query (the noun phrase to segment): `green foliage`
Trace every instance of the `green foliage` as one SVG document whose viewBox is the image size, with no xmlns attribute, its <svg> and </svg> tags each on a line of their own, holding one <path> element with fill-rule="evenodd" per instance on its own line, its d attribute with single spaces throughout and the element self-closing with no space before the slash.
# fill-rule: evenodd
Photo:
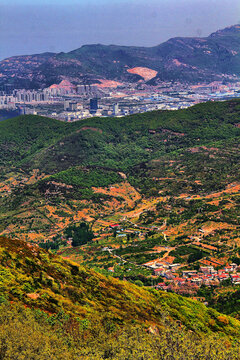
<svg viewBox="0 0 240 360">
<path fill-rule="evenodd" d="M 85 189 L 93 187 L 105 187 L 111 184 L 118 183 L 122 181 L 121 176 L 117 173 L 109 170 L 89 168 L 82 169 L 82 168 L 77 167 L 75 168 L 71 168 L 65 171 L 56 174 L 48 179 L 51 180 L 51 179 L 55 180 L 60 181 L 66 184 L 78 186 Z"/>
<path fill-rule="evenodd" d="M 134 324 L 124 325 L 120 327 L 115 325 L 111 316 L 106 316 L 100 321 L 94 316 L 89 320 L 72 319 L 63 312 L 50 316 L 41 311 L 25 309 L 23 307 L 7 304 L 0 307 L 0 355 L 2 359 L 28 359 L 45 360 L 52 359 L 56 360 L 67 359 L 75 360 L 79 359 L 100 360 L 109 359 L 116 360 L 157 360 L 161 359 L 170 360 L 198 359 L 207 360 L 238 360 L 240 348 L 239 341 L 232 341 L 228 338 L 213 334 L 199 337 L 195 333 L 187 332 L 171 320 L 165 312 L 162 316 L 162 326 L 151 325 L 146 327 Z M 220 315 L 216 320 L 216 325 L 228 321 L 226 317 Z"/>
<path fill-rule="evenodd" d="M 169 253 L 169 255 L 177 257 L 180 261 L 181 263 L 181 257 L 184 256 L 188 255 L 188 257 L 187 259 L 188 263 L 191 263 L 196 261 L 199 260 L 206 255 L 208 255 L 208 253 L 201 250 L 195 248 L 191 246 L 180 246 L 173 250 Z"/>
<path fill-rule="evenodd" d="M 214 309 L 207 308 L 201 303 L 173 294 L 155 290 L 149 291 L 143 285 L 153 286 L 150 270 L 136 266 L 157 257 L 152 252 L 154 246 L 163 244 L 164 238 L 148 231 L 145 240 L 133 242 L 130 235 L 126 238 L 128 246 L 115 250 L 116 254 L 128 260 L 126 264 L 115 264 L 120 260 L 106 254 L 102 262 L 98 259 L 100 252 L 94 253 L 98 245 L 91 242 L 93 234 L 90 225 L 84 222 L 77 225 L 70 225 L 55 239 L 38 244 L 46 249 L 57 249 L 66 243 L 65 239 L 72 238 L 74 247 L 84 245 L 79 252 L 89 266 L 96 267 L 107 276 L 66 261 L 40 248 L 12 239 L 0 238 L 0 302 L 4 311 L 0 318 L 0 357 L 12 359 L 15 352 L 24 358 L 49 359 L 73 358 L 100 359 L 185 359 L 189 358 L 216 359 L 237 359 L 239 348 L 233 346 L 226 349 L 213 332 L 237 339 L 240 333 L 240 322 L 219 312 L 239 316 L 239 290 L 231 293 L 228 284 L 222 288 L 223 293 L 217 297 L 213 290 L 201 288 L 198 295 L 203 295 Z M 116 119 L 92 119 L 72 124 L 67 124 L 40 117 L 26 116 L 0 123 L 0 141 L 2 176 L 13 165 L 20 171 L 38 167 L 41 172 L 51 175 L 34 184 L 18 186 L 13 193 L 0 200 L 1 217 L 3 229 L 14 222 L 24 223 L 17 217 L 28 208 L 33 208 L 42 216 L 39 225 L 42 229 L 42 219 L 48 216 L 40 208 L 42 203 L 65 204 L 56 211 L 55 215 L 68 219 L 67 206 L 77 211 L 73 204 L 75 199 L 86 199 L 101 207 L 110 196 L 93 193 L 93 187 L 104 187 L 123 181 L 118 172 L 125 172 L 128 179 L 145 196 L 158 196 L 159 192 L 166 198 L 166 202 L 159 203 L 155 209 L 141 214 L 139 221 L 145 224 L 156 222 L 177 225 L 189 220 L 196 225 L 212 219 L 238 225 L 239 221 L 237 210 L 238 198 L 213 205 L 205 199 L 195 200 L 177 198 L 180 193 L 201 194 L 222 189 L 239 178 L 239 129 L 236 125 L 239 121 L 239 100 L 221 103 L 207 103 L 176 112 L 154 112 Z M 184 244 L 168 254 L 175 256 L 175 262 L 187 262 L 191 264 L 209 253 Z M 11 317 L 8 300 L 37 310 L 33 313 L 11 308 Z M 154 324 L 157 328 L 155 337 L 140 328 L 140 324 L 147 326 Z M 21 348 L 18 333 L 26 335 L 27 327 L 37 336 L 25 338 Z M 114 266 L 114 276 L 129 279 L 131 283 L 112 278 L 106 270 L 108 266 Z M 184 242 L 185 235 L 168 240 L 171 246 Z M 165 326 L 162 316 L 166 311 L 171 323 Z M 210 336 L 204 341 L 197 339 L 195 333 L 202 337 L 205 332 Z M 30 229 L 34 228 L 36 220 L 32 215 Z M 182 326 L 181 331 L 174 327 L 177 321 Z M 114 242 L 119 241 L 115 229 Z M 138 323 L 133 328 L 130 323 Z M 133 262 L 130 269 L 128 261 Z M 157 256 L 164 256 L 164 251 Z M 192 335 L 186 332 L 191 329 Z"/>
<path fill-rule="evenodd" d="M 78 226 L 76 225 L 72 225 L 68 227 L 64 230 L 64 234 L 67 238 L 71 238 L 72 240 L 72 246 L 77 247 L 75 246 L 80 246 L 85 244 L 92 240 L 94 237 L 94 235 L 92 231 L 87 223 L 81 222 Z"/>
<path fill-rule="evenodd" d="M 240 317 L 240 290 L 239 285 L 234 289 L 232 289 L 228 287 L 227 286 L 226 290 L 218 294 L 212 295 L 209 301 L 210 306 L 214 307 L 214 308 L 223 313 L 234 316 L 239 319 Z M 226 284 L 226 286 L 228 285 L 230 284 Z"/>
<path fill-rule="evenodd" d="M 38 168 L 47 173 L 67 169 L 78 164 L 102 166 L 118 169 L 125 171 L 133 166 L 170 153 L 175 154 L 180 148 L 185 149 L 192 146 L 205 144 L 215 141 L 223 141 L 239 137 L 240 129 L 233 125 L 238 122 L 239 111 L 238 100 L 226 102 L 201 104 L 184 110 L 174 111 L 161 111 L 134 115 L 124 118 L 101 119 L 97 118 L 69 124 L 50 119 L 30 115 L 7 120 L 0 123 L 0 144 L 2 165 L 6 164 L 23 165 Z M 151 134 L 148 130 L 155 130 L 156 134 Z M 162 145 L 164 140 L 167 140 L 167 145 Z M 145 150 L 151 148 L 151 152 Z"/>
<path fill-rule="evenodd" d="M 39 247 L 40 247 L 47 250 L 51 249 L 53 250 L 57 250 L 61 247 L 59 246 L 66 246 L 67 242 L 63 240 L 57 236 L 50 241 L 42 242 L 38 243 Z"/>
<path fill-rule="evenodd" d="M 163 311 L 167 311 L 170 317 L 181 322 L 183 327 L 199 333 L 214 331 L 209 324 L 210 320 L 215 320 L 221 314 L 216 311 L 213 313 L 211 309 L 198 302 L 173 294 L 155 290 L 149 291 L 143 287 L 139 287 L 131 283 L 104 276 L 92 270 L 76 265 L 43 250 L 38 247 L 29 245 L 24 242 L 0 237 L 0 246 L 2 250 L 0 254 L 0 265 L 7 270 L 2 272 L 2 284 L 1 291 L 3 303 L 9 298 L 13 303 L 18 302 L 25 305 L 46 311 L 52 314 L 57 314 L 63 311 L 68 316 L 77 317 L 81 320 L 85 319 L 90 320 L 93 316 L 98 319 L 111 316 L 111 322 L 116 326 L 133 321 L 139 323 L 156 324 L 161 325 L 161 315 Z M 236 337 L 240 335 L 240 322 L 227 316 L 228 324 L 222 323 L 218 325 L 217 331 Z"/>
<path fill-rule="evenodd" d="M 118 172 L 123 172 L 131 184 L 145 197 L 163 195 L 175 197 L 183 193 L 203 195 L 224 189 L 230 183 L 238 181 L 240 175 L 239 170 L 239 129 L 236 125 L 239 121 L 239 99 L 226 102 L 213 102 L 201 104 L 184 110 L 151 112 L 120 118 L 103 119 L 95 118 L 73 123 L 64 123 L 36 116 L 25 116 L 0 122 L 0 144 L 2 167 L 1 177 L 5 179 L 5 174 L 12 165 L 23 175 L 22 170 L 27 172 L 34 168 L 51 176 L 31 185 L 22 184 L 14 189 L 12 193 L 0 199 L 1 229 L 5 229 L 13 223 L 25 226 L 24 221 L 18 214 L 24 208 L 38 209 L 40 203 L 47 200 L 56 206 L 76 200 L 84 199 L 102 207 L 109 201 L 113 201 L 113 196 L 94 192 L 93 187 L 104 187 L 124 181 Z M 181 205 L 177 201 L 173 201 L 170 208 L 159 207 L 156 211 L 147 211 L 141 214 L 139 220 L 148 225 L 153 222 L 166 220 L 168 225 L 178 225 L 192 218 L 200 223 L 215 218 L 221 207 L 200 200 L 188 201 Z M 41 214 L 41 219 L 32 221 L 28 230 L 48 230 L 53 224 L 47 214 L 36 211 Z M 238 224 L 239 218 L 235 207 L 222 210 L 218 220 Z M 67 212 L 60 208 L 56 214 L 68 220 Z M 115 197 L 118 202 L 122 202 L 123 198 Z"/>
</svg>

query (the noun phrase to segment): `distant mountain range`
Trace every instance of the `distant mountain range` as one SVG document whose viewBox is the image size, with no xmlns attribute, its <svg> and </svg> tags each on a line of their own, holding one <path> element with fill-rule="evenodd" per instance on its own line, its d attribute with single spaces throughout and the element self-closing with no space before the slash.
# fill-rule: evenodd
<svg viewBox="0 0 240 360">
<path fill-rule="evenodd" d="M 43 88 L 66 79 L 76 84 L 93 83 L 99 83 L 103 80 L 112 80 L 120 82 L 136 82 L 140 80 L 153 84 L 157 84 L 162 81 L 174 81 L 196 83 L 227 79 L 234 80 L 240 75 L 240 25 L 234 25 L 218 31 L 205 38 L 187 37 L 176 37 L 154 47 L 145 47 L 106 45 L 97 44 L 87 45 L 67 53 L 48 53 L 11 57 L 0 62 L 0 86 L 11 85 L 17 88 Z"/>
</svg>

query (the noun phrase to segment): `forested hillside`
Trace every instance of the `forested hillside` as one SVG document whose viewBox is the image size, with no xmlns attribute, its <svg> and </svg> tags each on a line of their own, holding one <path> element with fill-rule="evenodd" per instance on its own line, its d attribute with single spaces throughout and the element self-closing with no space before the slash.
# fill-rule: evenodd
<svg viewBox="0 0 240 360">
<path fill-rule="evenodd" d="M 85 359 L 139 359 L 143 358 L 154 359 L 183 359 L 201 355 L 203 359 L 218 359 L 221 353 L 222 359 L 237 359 L 240 349 L 237 341 L 240 331 L 240 322 L 207 307 L 196 301 L 154 290 L 148 291 L 127 282 L 122 282 L 111 277 L 107 278 L 95 272 L 62 259 L 27 243 L 1 237 L 0 242 L 1 289 L 0 348 L 2 358 L 13 359 L 14 353 L 25 358 L 43 359 L 54 358 L 60 359 L 67 358 L 76 359 L 81 355 Z M 227 349 L 222 346 L 222 340 L 228 345 Z M 178 355 L 176 351 L 175 342 L 178 342 Z M 231 346 L 231 339 L 236 340 Z M 214 351 L 210 350 L 214 343 Z"/>
</svg>

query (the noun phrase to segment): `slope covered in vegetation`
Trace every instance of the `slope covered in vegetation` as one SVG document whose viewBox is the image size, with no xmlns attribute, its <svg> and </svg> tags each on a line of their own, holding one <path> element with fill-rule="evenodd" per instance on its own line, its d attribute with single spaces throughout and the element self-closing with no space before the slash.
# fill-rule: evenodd
<svg viewBox="0 0 240 360">
<path fill-rule="evenodd" d="M 228 283 L 201 288 L 195 295 L 209 302 L 209 308 L 194 299 L 153 288 L 163 279 L 143 264 L 151 260 L 180 266 L 176 278 L 183 269 L 198 270 L 201 263 L 208 264 L 210 259 L 223 266 L 233 261 L 240 265 L 239 212 L 239 128 L 240 101 L 201 104 L 181 111 L 161 111 L 114 119 L 90 119 L 75 123 L 64 123 L 36 116 L 25 116 L 0 122 L 1 173 L 0 178 L 0 232 L 6 236 L 0 237 L 0 298 L 2 314 L 0 318 L 0 356 L 13 359 L 15 353 L 23 354 L 22 358 L 47 359 L 75 358 L 94 359 L 194 359 L 239 359 L 239 344 L 240 322 L 229 315 L 239 318 L 238 299 L 239 290 Z M 22 343 L 17 333 L 27 334 L 27 327 L 34 335 Z M 42 249 L 32 243 L 58 251 L 62 257 Z M 78 239 L 84 232 L 88 232 L 88 239 Z M 66 261 L 65 257 L 71 258 L 82 265 Z"/>
<path fill-rule="evenodd" d="M 206 145 L 218 141 L 228 140 L 239 136 L 240 130 L 238 126 L 239 121 L 240 103 L 236 100 L 227 102 L 199 104 L 191 108 L 175 111 L 159 111 L 134 115 L 122 118 L 97 118 L 69 124 L 42 117 L 29 115 L 7 120 L 0 123 L 0 136 L 1 164 L 18 166 L 33 167 L 38 168 L 46 173 L 59 171 L 59 169 L 66 169 L 70 166 L 93 164 L 125 170 L 136 164 L 153 159 L 165 154 L 170 154 L 175 151 L 194 146 Z"/>
<path fill-rule="evenodd" d="M 236 342 L 231 345 L 231 339 L 238 339 L 240 332 L 240 322 L 211 309 L 196 301 L 184 298 L 178 295 L 146 290 L 129 283 L 120 281 L 100 274 L 70 262 L 24 242 L 0 237 L 1 295 L 0 338 L 0 354 L 12 360 L 14 353 L 23 354 L 23 359 L 31 355 L 35 359 L 46 359 L 48 354 L 57 359 L 68 357 L 74 359 L 81 355 L 86 359 L 102 359 L 147 358 L 182 359 L 186 356 L 195 356 L 201 354 L 203 359 L 215 359 L 222 353 L 222 359 L 230 355 L 237 359 L 239 348 Z M 175 341 L 177 341 L 180 354 L 176 354 Z M 227 350 L 221 345 L 222 341 L 228 343 Z M 210 347 L 215 346 L 214 353 Z M 207 332 L 209 339 L 204 337 Z M 154 354 L 149 357 L 154 348 Z M 31 337 L 26 335 L 32 333 Z M 195 346 L 190 345 L 192 341 Z"/>
<path fill-rule="evenodd" d="M 163 326 L 159 332 L 155 328 L 151 328 L 147 331 L 138 325 L 126 325 L 121 328 L 105 327 L 97 321 L 88 322 L 74 321 L 70 319 L 63 313 L 58 316 L 47 316 L 42 313 L 13 305 L 0 305 L 0 353 L 2 357 L 11 360 L 16 359 L 16 355 L 23 359 L 46 360 L 50 359 L 63 360 L 67 359 L 76 360 L 80 359 L 93 360 L 111 359 L 116 360 L 177 360 L 196 359 L 200 358 L 204 360 L 238 360 L 240 352 L 239 343 L 235 341 L 233 342 L 216 334 L 200 337 L 193 333 L 186 332 L 177 325 L 163 318 Z"/>
<path fill-rule="evenodd" d="M 1 177 L 0 188 L 1 230 L 7 229 L 6 234 L 11 234 L 15 223 L 19 229 L 34 230 L 49 229 L 53 227 L 55 231 L 73 222 L 77 212 L 84 211 L 87 219 L 94 219 L 98 212 L 103 216 L 117 210 L 135 206 L 141 199 L 162 196 L 181 196 L 181 194 L 204 196 L 214 191 L 222 191 L 229 185 L 239 182 L 239 123 L 240 103 L 238 99 L 226 102 L 200 104 L 188 109 L 175 111 L 159 111 L 120 118 L 102 119 L 96 118 L 74 123 L 64 123 L 51 119 L 28 115 L 0 122 Z M 131 185 L 135 190 L 134 201 L 124 192 L 114 194 L 103 189 L 114 184 L 119 184 L 125 182 L 129 190 Z M 65 216 L 59 218 L 60 210 Z M 165 210 L 163 218 L 168 217 Z M 35 218 L 39 219 L 35 227 Z"/>
<path fill-rule="evenodd" d="M 50 314 L 56 314 L 63 311 L 72 316 L 77 316 L 81 319 L 90 319 L 95 317 L 114 324 L 124 324 L 132 321 L 148 325 L 161 325 L 161 315 L 165 312 L 169 314 L 172 319 L 177 320 L 187 328 L 200 333 L 217 331 L 232 336 L 238 336 L 240 332 L 240 323 L 234 319 L 207 308 L 199 302 L 173 294 L 168 294 L 163 292 L 149 291 L 127 282 L 120 281 L 111 277 L 106 277 L 89 269 L 70 262 L 50 253 L 21 241 L 0 237 L 0 245 L 1 253 L 0 257 L 1 271 L 1 302 L 13 301 L 23 303 L 30 307 L 41 309 Z"/>
</svg>

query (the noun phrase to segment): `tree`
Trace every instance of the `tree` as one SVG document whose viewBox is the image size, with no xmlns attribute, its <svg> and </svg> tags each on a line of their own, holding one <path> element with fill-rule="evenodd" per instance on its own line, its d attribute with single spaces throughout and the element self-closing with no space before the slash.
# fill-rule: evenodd
<svg viewBox="0 0 240 360">
<path fill-rule="evenodd" d="M 90 241 L 94 238 L 94 235 L 92 231 L 89 227 L 89 224 L 83 222 L 79 224 L 81 225 L 74 225 L 70 226 L 66 229 L 65 230 L 65 236 L 68 238 L 72 238 L 72 246 L 74 246 L 74 247 L 83 245 Z"/>
<path fill-rule="evenodd" d="M 144 285 L 142 281 L 138 279 L 138 280 L 135 281 L 135 283 L 136 285 L 141 287 L 144 286 Z"/>
</svg>

